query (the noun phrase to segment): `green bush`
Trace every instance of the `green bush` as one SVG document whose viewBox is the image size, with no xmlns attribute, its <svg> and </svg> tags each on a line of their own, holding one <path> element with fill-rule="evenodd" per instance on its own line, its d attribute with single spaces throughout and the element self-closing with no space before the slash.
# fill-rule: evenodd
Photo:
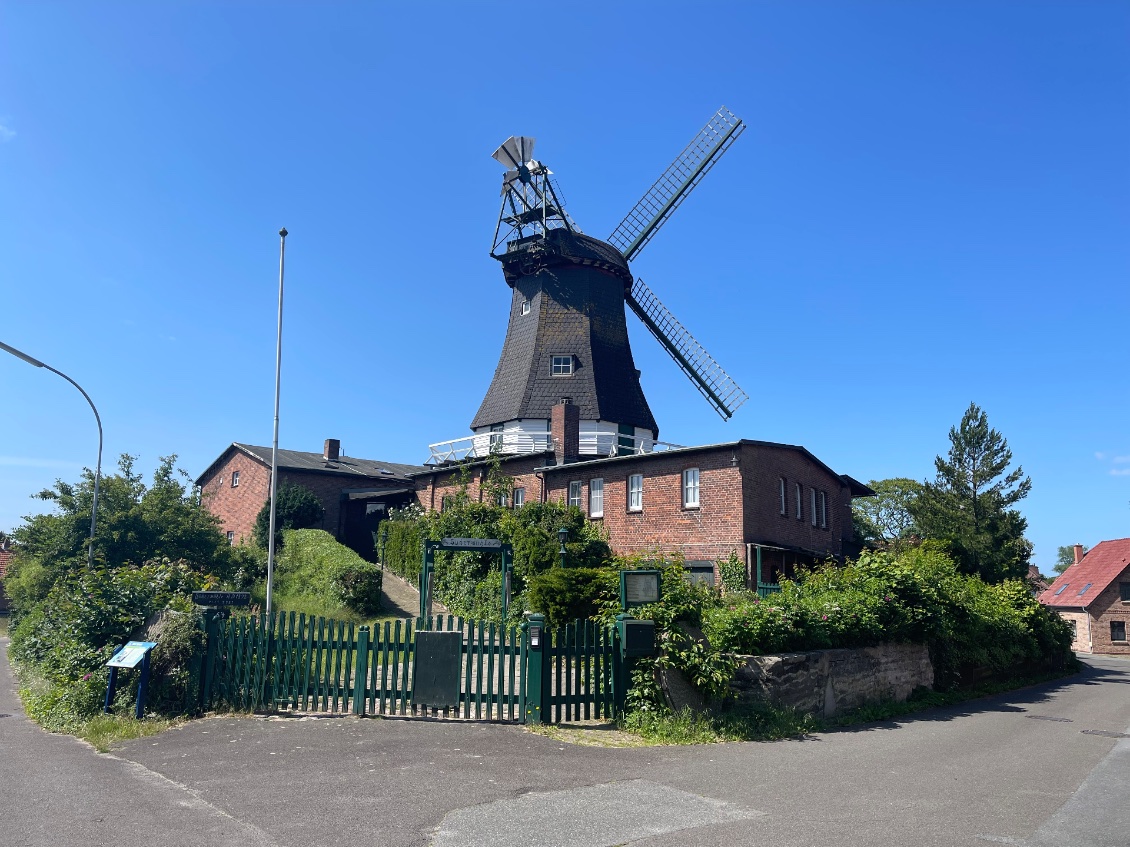
<svg viewBox="0 0 1130 847">
<path fill-rule="evenodd" d="M 602 600 L 618 590 L 618 572 L 607 568 L 564 568 L 556 567 L 542 572 L 529 580 L 525 598 L 528 609 L 545 614 L 549 626 L 559 626 L 577 619 L 587 619 L 597 616 Z"/>
<path fill-rule="evenodd" d="M 284 544 L 284 531 L 290 529 L 303 529 L 316 527 L 321 523 L 324 515 L 324 507 L 316 495 L 303 486 L 285 482 L 277 488 L 276 525 L 276 550 Z M 269 495 L 257 515 L 253 532 L 254 541 L 260 548 L 267 549 L 269 545 L 270 517 L 271 501 Z"/>
<path fill-rule="evenodd" d="M 421 512 L 417 509 L 410 509 L 399 512 L 394 511 L 388 520 L 382 521 L 379 527 L 379 537 L 384 537 L 383 565 L 395 574 L 409 581 L 414 585 L 418 583 L 422 563 L 423 549 L 422 524 L 418 519 Z"/>
<path fill-rule="evenodd" d="M 339 543 L 328 533 L 320 529 L 285 530 L 283 552 L 278 561 L 276 584 L 280 607 L 284 605 L 287 598 L 305 598 L 330 609 L 335 607 L 344 608 L 363 616 L 379 614 L 381 603 L 382 575 L 379 566 L 364 560 L 349 548 Z"/>
</svg>

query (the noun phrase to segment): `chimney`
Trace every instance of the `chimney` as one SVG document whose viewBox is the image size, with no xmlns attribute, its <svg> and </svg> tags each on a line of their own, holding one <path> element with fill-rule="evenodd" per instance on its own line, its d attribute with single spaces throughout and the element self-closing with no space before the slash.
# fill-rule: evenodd
<svg viewBox="0 0 1130 847">
<path fill-rule="evenodd" d="M 571 398 L 562 398 L 560 402 L 552 407 L 551 414 L 551 433 L 552 445 L 557 465 L 575 461 L 579 458 L 579 408 L 571 403 Z"/>
<path fill-rule="evenodd" d="M 1074 544 L 1074 563 L 1072 564 L 1077 564 L 1081 562 L 1084 556 L 1084 550 L 1083 545 L 1079 544 Z"/>
<path fill-rule="evenodd" d="M 336 462 L 339 460 L 340 446 L 340 439 L 325 439 L 323 458 L 329 462 Z"/>
</svg>

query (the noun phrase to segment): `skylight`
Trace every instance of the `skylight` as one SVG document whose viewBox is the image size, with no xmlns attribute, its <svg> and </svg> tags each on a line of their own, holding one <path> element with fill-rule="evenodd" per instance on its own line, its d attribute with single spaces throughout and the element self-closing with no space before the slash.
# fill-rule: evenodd
<svg viewBox="0 0 1130 847">
<path fill-rule="evenodd" d="M 1070 583 L 1066 583 L 1056 591 L 1053 596 L 1058 596 L 1067 588 Z"/>
<path fill-rule="evenodd" d="M 1083 588 L 1083 589 L 1079 591 L 1077 596 L 1081 596 L 1091 587 L 1093 583 L 1087 583 Z"/>
</svg>

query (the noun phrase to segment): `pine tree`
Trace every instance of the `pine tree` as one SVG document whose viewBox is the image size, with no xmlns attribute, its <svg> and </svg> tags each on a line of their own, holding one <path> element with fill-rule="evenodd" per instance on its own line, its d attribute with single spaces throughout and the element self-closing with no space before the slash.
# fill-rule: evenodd
<svg viewBox="0 0 1130 847">
<path fill-rule="evenodd" d="M 998 582 L 1008 578 L 1023 578 L 1027 572 L 1033 545 L 1023 536 L 1028 522 L 1013 506 L 1030 493 L 1031 483 L 1020 466 L 1009 472 L 1012 454 L 1003 436 L 989 425 L 986 413 L 972 402 L 958 426 L 949 430 L 950 447 L 947 458 L 937 456 L 935 463 L 937 473 L 935 481 L 924 483 L 922 491 L 911 507 L 911 513 L 924 536 L 945 542 L 960 568 L 967 573 L 980 575 L 987 582 Z"/>
</svg>

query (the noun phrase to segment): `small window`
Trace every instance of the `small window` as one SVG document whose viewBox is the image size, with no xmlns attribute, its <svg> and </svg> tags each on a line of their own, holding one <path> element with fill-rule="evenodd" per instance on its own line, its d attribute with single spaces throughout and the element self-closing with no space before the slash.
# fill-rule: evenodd
<svg viewBox="0 0 1130 847">
<path fill-rule="evenodd" d="M 795 516 L 797 520 L 803 520 L 802 506 L 803 500 L 803 490 L 800 483 L 795 483 Z"/>
<path fill-rule="evenodd" d="M 816 527 L 818 522 L 817 507 L 817 493 L 815 489 L 810 489 L 811 511 L 811 522 L 812 526 Z"/>
<path fill-rule="evenodd" d="M 1080 597 L 1083 596 L 1092 585 L 1094 583 L 1087 583 L 1076 595 Z"/>
<path fill-rule="evenodd" d="M 683 471 L 682 478 L 683 504 L 684 508 L 698 508 L 700 505 L 700 472 L 698 468 L 691 468 Z"/>
<path fill-rule="evenodd" d="M 589 480 L 589 515 L 594 518 L 599 517 L 603 517 L 604 495 L 603 490 L 603 478 Z"/>
<path fill-rule="evenodd" d="M 568 376 L 573 374 L 574 370 L 574 357 L 571 355 L 553 355 L 551 358 L 551 374 L 554 376 Z"/>
<path fill-rule="evenodd" d="M 1122 620 L 1112 620 L 1110 623 L 1111 641 L 1120 642 L 1126 642 L 1126 622 Z"/>
<path fill-rule="evenodd" d="M 568 505 L 580 507 L 582 504 L 582 481 L 570 481 L 568 488 Z"/>
<path fill-rule="evenodd" d="M 528 315 L 531 310 L 531 304 L 529 300 L 525 298 L 521 305 L 521 315 Z"/>
<path fill-rule="evenodd" d="M 782 476 L 779 481 L 780 514 L 783 516 L 787 516 L 787 480 Z"/>
<path fill-rule="evenodd" d="M 489 446 L 492 452 L 496 451 L 502 448 L 504 443 L 504 424 L 497 424 L 490 427 Z"/>
<path fill-rule="evenodd" d="M 510 500 L 510 496 L 505 493 L 499 493 L 497 496 L 497 506 L 504 508 L 508 507 Z"/>
<path fill-rule="evenodd" d="M 1120 582 L 1119 587 L 1120 600 L 1124 602 L 1130 602 L 1130 583 L 1126 582 Z"/>
<path fill-rule="evenodd" d="M 454 502 L 454 497 L 450 495 L 446 495 L 441 498 L 441 512 L 449 510 L 453 506 Z"/>
<path fill-rule="evenodd" d="M 227 540 L 230 546 L 234 546 L 235 536 L 234 531 L 228 531 L 226 534 Z"/>
<path fill-rule="evenodd" d="M 1066 583 L 1057 589 L 1053 596 L 1058 596 L 1068 587 L 1070 583 Z"/>
<path fill-rule="evenodd" d="M 231 477 L 231 487 L 233 488 L 238 487 L 239 483 L 240 471 L 233 471 Z"/>
<path fill-rule="evenodd" d="M 627 498 L 627 507 L 629 511 L 642 511 L 642 503 L 643 476 L 640 474 L 633 474 L 628 477 Z"/>
<path fill-rule="evenodd" d="M 826 492 L 820 491 L 818 494 L 818 502 L 820 517 L 820 528 L 827 529 L 827 501 Z"/>
<path fill-rule="evenodd" d="M 524 488 L 520 487 L 513 490 L 513 507 L 517 509 L 524 506 L 525 498 L 525 492 Z"/>
</svg>

